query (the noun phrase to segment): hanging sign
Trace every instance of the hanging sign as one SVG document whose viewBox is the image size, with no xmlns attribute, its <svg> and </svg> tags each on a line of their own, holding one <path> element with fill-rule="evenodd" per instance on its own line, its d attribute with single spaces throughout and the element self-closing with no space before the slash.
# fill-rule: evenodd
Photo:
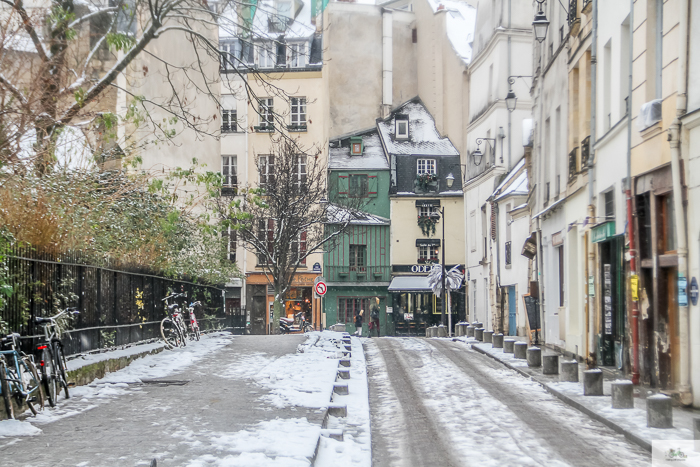
<svg viewBox="0 0 700 467">
<path fill-rule="evenodd" d="M 604 285 L 603 289 L 604 305 L 604 333 L 608 335 L 612 335 L 613 319 L 612 292 L 612 281 L 611 264 L 604 264 Z"/>
<path fill-rule="evenodd" d="M 638 275 L 631 275 L 630 278 L 630 285 L 632 301 L 639 301 L 638 287 L 639 285 L 639 279 Z"/>
<path fill-rule="evenodd" d="M 690 290 L 690 298 L 693 305 L 695 307 L 698 303 L 698 295 L 699 297 L 698 282 L 697 280 L 694 276 L 691 281 Z"/>
<path fill-rule="evenodd" d="M 684 276 L 678 276 L 678 305 L 681 306 L 687 307 L 688 305 L 687 282 L 687 278 Z"/>
</svg>

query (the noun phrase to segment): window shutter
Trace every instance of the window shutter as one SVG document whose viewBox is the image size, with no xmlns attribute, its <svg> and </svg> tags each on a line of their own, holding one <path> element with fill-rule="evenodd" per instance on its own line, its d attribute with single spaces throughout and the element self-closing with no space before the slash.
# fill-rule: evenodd
<svg viewBox="0 0 700 467">
<path fill-rule="evenodd" d="M 347 197 L 348 195 L 348 174 L 346 173 L 342 173 L 338 175 L 338 193 L 339 197 Z"/>
<path fill-rule="evenodd" d="M 376 173 L 370 173 L 368 176 L 368 193 L 369 197 L 377 197 L 378 195 L 378 179 Z"/>
<path fill-rule="evenodd" d="M 492 240 L 496 241 L 496 223 L 497 219 L 496 204 L 492 202 L 491 209 L 491 236 Z"/>
</svg>

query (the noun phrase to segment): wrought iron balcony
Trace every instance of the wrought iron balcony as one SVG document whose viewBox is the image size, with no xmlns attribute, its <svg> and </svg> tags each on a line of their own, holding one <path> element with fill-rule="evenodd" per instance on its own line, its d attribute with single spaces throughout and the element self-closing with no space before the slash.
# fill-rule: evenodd
<svg viewBox="0 0 700 467">
<path fill-rule="evenodd" d="M 590 148 L 590 136 L 586 136 L 588 137 L 584 138 L 581 144 L 581 171 L 587 168 L 589 164 Z"/>
<path fill-rule="evenodd" d="M 570 0 L 569 4 L 568 17 L 568 22 L 571 36 L 577 36 L 580 30 L 580 24 L 581 22 L 578 13 L 577 5 L 578 0 Z"/>
<path fill-rule="evenodd" d="M 569 180 L 571 180 L 577 175 L 578 171 L 578 162 L 577 158 L 578 154 L 578 147 L 572 150 L 569 154 L 568 159 L 569 157 L 569 165 L 568 163 L 569 171 Z"/>
<path fill-rule="evenodd" d="M 587 15 L 591 12 L 592 8 L 592 0 L 582 0 L 582 13 L 587 14 Z"/>
</svg>

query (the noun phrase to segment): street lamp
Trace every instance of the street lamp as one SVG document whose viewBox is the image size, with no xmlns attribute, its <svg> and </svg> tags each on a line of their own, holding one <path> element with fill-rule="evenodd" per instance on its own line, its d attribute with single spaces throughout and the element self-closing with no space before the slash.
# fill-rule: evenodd
<svg viewBox="0 0 700 467">
<path fill-rule="evenodd" d="M 508 77 L 509 89 L 508 93 L 505 99 L 507 109 L 511 112 L 515 111 L 517 101 L 517 97 L 514 92 L 512 88 L 515 82 L 515 79 L 520 78 L 532 78 L 532 76 L 526 75 L 516 75 L 518 76 L 513 75 Z"/>
<path fill-rule="evenodd" d="M 550 22 L 548 21 L 544 12 L 543 11 L 543 4 L 545 0 L 536 0 L 538 4 L 539 8 L 538 12 L 535 16 L 532 24 L 536 40 L 541 43 L 545 40 Z"/>
<path fill-rule="evenodd" d="M 448 188 L 451 188 L 454 182 L 455 178 L 453 174 L 453 173 L 450 172 L 446 177 L 446 183 Z"/>
<path fill-rule="evenodd" d="M 444 206 L 438 211 L 434 211 L 431 215 L 432 218 L 437 219 L 442 219 L 442 258 L 441 263 L 442 263 L 441 286 L 442 284 L 441 293 L 441 325 L 445 327 L 445 311 L 446 305 L 445 282 L 446 271 L 445 262 L 445 223 Z M 451 330 L 452 329 L 448 330 L 448 334 L 451 335 Z"/>
<path fill-rule="evenodd" d="M 474 165 L 479 166 L 481 162 L 484 155 L 481 151 L 479 147 L 484 141 L 494 141 L 495 144 L 496 139 L 494 138 L 477 138 L 476 142 L 477 146 L 477 148 L 472 154 L 473 159 L 474 157 Z M 489 146 L 490 148 L 490 143 Z"/>
</svg>

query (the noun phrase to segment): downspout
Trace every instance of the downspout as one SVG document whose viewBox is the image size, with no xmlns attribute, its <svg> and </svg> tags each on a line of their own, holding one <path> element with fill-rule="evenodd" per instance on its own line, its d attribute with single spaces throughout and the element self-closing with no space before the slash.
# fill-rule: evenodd
<svg viewBox="0 0 700 467">
<path fill-rule="evenodd" d="M 588 207 L 589 223 L 594 221 L 596 211 L 594 206 L 595 186 L 595 148 L 596 136 L 597 90 L 597 40 L 598 18 L 598 0 L 593 0 L 592 13 L 591 69 L 591 108 L 590 131 L 588 166 L 588 186 L 589 200 Z M 593 339 L 595 334 L 595 318 L 596 318 L 594 297 L 588 296 L 588 306 L 589 312 L 588 321 L 589 331 L 589 344 L 588 367 L 597 366 L 591 356 L 595 350 Z M 589 280 L 595 269 L 595 250 L 591 242 L 590 228 L 586 239 L 588 246 L 588 275 Z"/>
<path fill-rule="evenodd" d="M 393 85 L 393 51 L 392 47 L 393 37 L 393 18 L 391 10 L 383 9 L 382 14 L 383 46 L 383 53 L 382 55 L 383 61 L 382 73 L 383 87 L 382 110 L 381 108 L 382 118 L 386 118 L 389 114 L 391 110 L 393 98 L 392 99 Z"/>
<path fill-rule="evenodd" d="M 492 213 L 496 215 L 495 226 L 496 264 L 496 277 L 495 292 L 496 290 L 495 298 L 500 305 L 499 316 L 499 333 L 503 333 L 503 316 L 502 299 L 498 300 L 502 294 L 500 287 L 501 282 L 500 275 L 501 268 L 500 257 L 500 247 L 501 249 L 499 232 L 500 218 L 500 211 L 498 203 L 493 198 L 492 202 L 494 206 Z"/>
<path fill-rule="evenodd" d="M 542 243 L 541 216 L 537 218 L 537 261 L 536 265 L 538 270 L 537 272 L 538 276 L 538 301 L 539 305 L 538 310 L 539 327 L 542 331 L 542 335 L 536 334 L 536 338 L 535 345 L 540 345 L 546 343 L 545 322 L 545 301 L 543 279 L 541 275 L 544 270 L 543 267 L 543 248 Z"/>
<path fill-rule="evenodd" d="M 688 5 L 688 0 L 680 0 L 680 24 L 679 55 L 677 75 L 676 117 L 668 130 L 668 138 L 671 150 L 671 160 L 675 225 L 677 240 L 678 270 L 678 281 L 686 280 L 686 291 L 688 274 L 686 223 L 683 202 L 683 187 L 681 182 L 680 147 L 680 134 L 681 126 L 680 117 L 686 113 L 687 99 L 687 62 L 688 20 L 689 16 Z M 679 337 L 679 354 L 680 378 L 678 389 L 681 403 L 689 406 L 692 402 L 692 395 L 690 385 L 690 374 L 689 317 L 688 303 L 686 295 L 685 305 L 681 305 L 680 298 L 678 307 Z"/>
<path fill-rule="evenodd" d="M 512 8 L 511 7 L 511 0 L 508 0 L 508 25 L 507 60 L 507 74 L 509 78 L 512 74 L 511 65 L 511 15 Z M 507 113 L 508 123 L 508 137 L 509 141 L 508 148 L 508 171 L 511 167 L 512 155 L 511 156 L 512 148 L 512 112 L 508 111 Z M 501 142 L 502 145 L 502 139 Z"/>
<path fill-rule="evenodd" d="M 634 0 L 630 0 L 630 13 L 629 64 L 627 114 L 627 175 L 626 182 L 627 224 L 629 244 L 630 260 L 630 275 L 637 275 L 637 252 L 635 240 L 635 231 L 633 222 L 632 203 L 631 156 L 632 120 L 632 95 L 633 77 L 632 68 L 633 64 L 634 6 Z M 631 313 L 630 322 L 632 342 L 632 372 L 631 377 L 634 385 L 638 385 L 640 380 L 639 367 L 639 307 L 638 300 L 633 300 L 634 294 L 630 294 Z"/>
</svg>

